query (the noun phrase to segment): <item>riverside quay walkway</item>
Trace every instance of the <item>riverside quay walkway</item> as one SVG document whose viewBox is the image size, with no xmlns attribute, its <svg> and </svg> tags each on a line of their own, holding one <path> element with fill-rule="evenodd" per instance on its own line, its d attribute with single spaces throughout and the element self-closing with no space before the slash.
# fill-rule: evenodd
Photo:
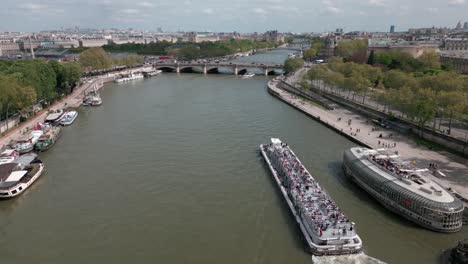
<svg viewBox="0 0 468 264">
<path fill-rule="evenodd" d="M 265 76 L 270 75 L 274 75 L 282 73 L 283 68 L 283 64 L 270 64 L 248 63 L 221 62 L 218 63 L 214 62 L 200 63 L 194 62 L 196 63 L 154 63 L 152 64 L 154 68 L 159 70 L 166 71 L 174 71 L 178 73 L 183 72 L 188 72 L 199 71 L 205 74 L 210 73 L 218 73 L 220 68 L 231 70 L 234 75 L 243 74 L 249 71 L 261 71 Z"/>
<path fill-rule="evenodd" d="M 395 131 L 375 126 L 369 119 L 336 104 L 333 110 L 327 110 L 291 93 L 279 88 L 280 76 L 268 82 L 268 89 L 269 93 L 325 125 L 333 129 L 337 132 L 362 145 L 372 148 L 385 148 L 396 153 L 402 157 L 402 159 L 410 161 L 420 168 L 431 168 L 430 164 L 436 164 L 437 170 L 431 169 L 431 179 L 439 183 L 446 188 L 450 188 L 455 191 L 463 197 L 468 199 L 468 162 L 464 159 L 448 153 L 433 151 L 424 146 L 416 144 L 415 142 L 406 136 Z M 301 79 L 300 72 L 285 79 L 285 81 L 291 84 Z"/>
</svg>

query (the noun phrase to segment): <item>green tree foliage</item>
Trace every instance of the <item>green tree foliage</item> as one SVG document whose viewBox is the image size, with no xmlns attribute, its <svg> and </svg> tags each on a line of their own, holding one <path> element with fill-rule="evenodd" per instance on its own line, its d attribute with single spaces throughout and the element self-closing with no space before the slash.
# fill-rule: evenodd
<svg viewBox="0 0 468 264">
<path fill-rule="evenodd" d="M 355 40 L 345 41 L 339 42 L 335 50 L 335 54 L 338 56 L 342 57 L 347 61 L 351 61 L 361 63 L 363 63 L 367 61 L 367 40 L 362 39 L 364 40 Z"/>
<path fill-rule="evenodd" d="M 62 72 L 64 81 L 62 82 L 60 88 L 61 86 L 62 91 L 67 94 L 72 92 L 74 87 L 78 84 L 83 73 L 83 70 L 80 64 L 73 62 L 68 62 L 63 64 L 63 70 Z"/>
<path fill-rule="evenodd" d="M 7 74 L 12 74 L 18 79 L 19 83 L 26 86 L 30 86 L 34 87 L 37 95 L 37 99 L 39 100 L 43 99 L 47 100 L 51 100 L 56 96 L 55 89 L 57 83 L 55 71 L 53 69 L 45 60 L 39 59 L 34 60 L 18 60 L 13 63 L 6 71 Z"/>
<path fill-rule="evenodd" d="M 425 70 L 435 69 L 439 69 L 441 68 L 440 57 L 436 52 L 425 52 L 418 58 L 420 62 L 421 60 L 422 66 Z"/>
<path fill-rule="evenodd" d="M 83 68 L 87 70 L 99 70 L 108 69 L 112 66 L 111 60 L 107 54 L 103 49 L 99 47 L 100 48 L 91 48 L 86 50 L 80 54 L 79 61 Z"/>
<path fill-rule="evenodd" d="M 37 99 L 36 92 L 34 88 L 30 86 L 24 85 L 18 82 L 17 78 L 15 76 L 11 75 L 0 74 L 0 117 L 5 118 L 13 113 L 23 109 L 30 106 L 35 103 Z"/>
<path fill-rule="evenodd" d="M 111 59 L 113 65 L 118 66 L 124 66 L 131 67 L 136 65 L 141 64 L 144 62 L 144 58 L 141 56 L 126 56 L 122 57 L 116 57 Z"/>
<path fill-rule="evenodd" d="M 299 58 L 289 58 L 285 61 L 284 66 L 284 70 L 289 73 L 292 72 L 293 72 L 303 67 L 304 65 L 304 60 Z"/>
<path fill-rule="evenodd" d="M 468 77 L 452 72 L 442 72 L 430 75 L 419 72 L 406 73 L 401 70 L 387 67 L 383 70 L 379 67 L 374 67 L 367 64 L 359 64 L 351 62 L 346 62 L 336 59 L 331 59 L 327 65 L 316 66 L 310 69 L 305 77 L 318 87 L 323 83 L 340 87 L 348 92 L 348 97 L 354 98 L 354 94 L 361 94 L 364 102 L 369 92 L 371 97 L 384 105 L 384 110 L 391 108 L 399 111 L 405 116 L 422 127 L 435 116 L 449 118 L 449 134 L 453 119 L 464 120 L 468 121 Z M 388 53 L 376 54 L 376 59 L 381 63 L 389 57 L 390 65 L 406 65 L 413 70 L 422 69 L 418 67 L 414 68 L 410 65 L 420 65 L 424 68 L 437 67 L 433 54 L 425 54 L 426 58 L 422 59 L 415 63 L 414 59 L 400 53 Z"/>
<path fill-rule="evenodd" d="M 77 63 L 71 62 L 66 63 L 62 63 L 55 61 L 49 61 L 48 64 L 54 71 L 56 75 L 56 92 L 58 95 L 63 94 L 67 94 L 71 92 L 73 87 L 78 83 L 80 79 L 82 74 L 82 70 L 81 66 Z"/>
<path fill-rule="evenodd" d="M 383 83 L 386 88 L 394 89 L 398 89 L 404 86 L 414 86 L 415 82 L 413 78 L 410 75 L 398 70 L 390 70 L 385 73 L 383 79 Z"/>
<path fill-rule="evenodd" d="M 223 56 L 240 52 L 246 52 L 255 49 L 271 48 L 276 47 L 279 43 L 274 42 L 243 40 L 231 39 L 231 40 L 212 42 L 202 42 L 198 43 L 184 42 L 171 43 L 166 41 L 158 42 L 151 42 L 147 44 L 138 44 L 134 43 L 120 44 L 120 45 L 111 43 L 102 47 L 107 51 L 116 52 L 128 52 L 146 55 L 173 55 L 180 59 L 195 59 L 209 57 Z"/>
<path fill-rule="evenodd" d="M 386 52 L 380 52 L 375 55 L 375 64 L 380 64 L 384 66 L 389 69 L 396 69 L 408 72 L 420 71 L 424 70 L 424 64 L 422 61 L 412 57 L 409 53 L 398 51 L 390 51 Z"/>
<path fill-rule="evenodd" d="M 12 113 L 24 110 L 34 104 L 39 100 L 44 100 L 49 102 L 53 101 L 61 95 L 69 93 L 74 86 L 79 82 L 82 74 L 82 70 L 80 65 L 74 62 L 66 63 L 61 63 L 54 61 L 46 61 L 42 59 L 37 59 L 33 60 L 0 61 L 0 117 L 5 117 L 7 112 L 11 115 Z"/>
<path fill-rule="evenodd" d="M 306 60 L 310 61 L 314 59 L 317 55 L 317 50 L 313 48 L 308 48 L 310 49 L 305 50 L 303 54 L 303 59 Z"/>
<path fill-rule="evenodd" d="M 294 40 L 294 37 L 292 36 L 285 36 L 284 41 L 285 43 L 292 44 Z"/>
</svg>

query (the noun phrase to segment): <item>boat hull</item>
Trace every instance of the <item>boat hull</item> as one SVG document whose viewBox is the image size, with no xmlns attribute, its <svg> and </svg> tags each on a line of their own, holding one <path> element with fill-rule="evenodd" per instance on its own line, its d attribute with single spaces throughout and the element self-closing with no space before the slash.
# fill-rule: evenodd
<svg viewBox="0 0 468 264">
<path fill-rule="evenodd" d="M 16 149 L 20 155 L 23 154 L 29 153 L 30 152 L 34 150 L 34 145 L 32 144 L 28 147 L 20 149 Z"/>
<path fill-rule="evenodd" d="M 438 223 L 431 221 L 423 216 L 415 213 L 415 212 L 405 208 L 397 202 L 390 199 L 371 187 L 363 180 L 361 178 L 359 174 L 356 170 L 349 167 L 346 163 L 350 163 L 354 164 L 356 161 L 347 162 L 346 157 L 342 165 L 344 173 L 354 182 L 360 187 L 365 190 L 368 194 L 374 198 L 381 204 L 390 211 L 416 224 L 432 231 L 444 233 L 452 233 L 460 231 L 463 225 L 457 227 L 449 228 L 443 228 L 438 226 L 437 227 Z"/>
<path fill-rule="evenodd" d="M 331 245 L 319 245 L 313 242 L 313 238 L 309 234 L 294 206 L 294 205 L 289 196 L 286 189 L 282 184 L 278 174 L 271 163 L 266 153 L 263 148 L 263 145 L 260 145 L 260 150 L 263 157 L 272 175 L 290 210 L 300 229 L 307 244 L 307 248 L 309 252 L 315 255 L 321 256 L 326 255 L 337 255 L 356 254 L 362 252 L 362 241 L 358 237 L 360 246 L 357 248 L 346 248 L 346 245 L 337 246 Z"/>
</svg>

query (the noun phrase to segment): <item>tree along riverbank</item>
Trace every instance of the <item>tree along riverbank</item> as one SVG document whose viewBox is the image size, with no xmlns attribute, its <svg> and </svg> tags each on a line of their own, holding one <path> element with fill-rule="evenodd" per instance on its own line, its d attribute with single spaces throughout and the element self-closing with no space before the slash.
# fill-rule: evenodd
<svg viewBox="0 0 468 264">
<path fill-rule="evenodd" d="M 45 105 L 49 105 L 72 92 L 75 86 L 78 84 L 82 74 L 82 69 L 80 65 L 74 62 L 60 63 L 56 61 L 48 61 L 41 59 L 36 59 L 32 60 L 18 60 L 14 61 L 0 60 L 0 120 L 8 119 L 12 115 L 19 112 L 26 115 L 30 114 L 33 110 L 31 107 L 39 102 Z"/>
<path fill-rule="evenodd" d="M 361 145 L 373 148 L 387 148 L 391 151 L 397 152 L 403 159 L 412 161 L 417 167 L 424 168 L 429 168 L 429 163 L 438 164 L 438 171 L 434 173 L 432 180 L 437 181 L 447 188 L 451 188 L 456 191 L 464 197 L 468 197 L 468 179 L 461 176 L 468 175 L 468 167 L 465 160 L 449 155 L 445 155 L 418 144 L 413 139 L 408 137 L 393 130 L 377 126 L 364 116 L 360 114 L 345 108 L 337 106 L 332 110 L 328 110 L 317 106 L 302 98 L 280 88 L 279 85 L 281 76 L 269 81 L 267 85 L 269 93 L 309 116 Z M 303 70 L 291 75 L 285 81 L 291 84 L 296 82 L 301 79 L 301 74 L 306 72 Z"/>
<path fill-rule="evenodd" d="M 240 40 L 232 39 L 227 41 L 205 42 L 196 43 L 194 42 L 178 42 L 174 43 L 166 41 L 156 42 L 152 42 L 145 44 L 134 43 L 120 44 L 115 44 L 113 43 L 103 46 L 104 50 L 108 52 L 125 52 L 134 53 L 142 55 L 171 55 L 183 60 L 192 60 L 202 58 L 215 57 L 219 57 L 257 49 L 274 48 L 282 44 L 282 43 L 267 41 Z"/>
<path fill-rule="evenodd" d="M 305 77 L 302 86 L 306 89 L 311 89 L 311 85 L 340 95 L 362 104 L 377 108 L 391 115 L 397 115 L 424 128 L 430 129 L 453 136 L 466 141 L 468 126 L 468 77 L 450 71 L 433 74 L 418 72 L 406 73 L 399 70 L 376 67 L 366 64 L 358 64 L 351 62 L 343 62 L 338 59 L 333 59 L 326 65 L 319 65 L 311 68 Z"/>
</svg>

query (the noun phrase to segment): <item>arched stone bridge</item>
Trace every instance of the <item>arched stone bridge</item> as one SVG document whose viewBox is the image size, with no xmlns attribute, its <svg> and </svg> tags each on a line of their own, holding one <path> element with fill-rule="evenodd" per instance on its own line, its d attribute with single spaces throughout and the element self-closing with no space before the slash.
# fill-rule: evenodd
<svg viewBox="0 0 468 264">
<path fill-rule="evenodd" d="M 252 71 L 256 72 L 261 71 L 265 75 L 274 75 L 282 73 L 283 68 L 283 64 L 274 64 L 246 63 L 226 62 L 214 63 L 208 62 L 210 63 L 153 63 L 153 67 L 160 70 L 165 71 L 173 71 L 178 73 L 183 72 L 203 72 L 204 74 L 211 73 L 220 73 L 219 68 L 226 69 L 235 75 L 242 74 Z"/>
</svg>

